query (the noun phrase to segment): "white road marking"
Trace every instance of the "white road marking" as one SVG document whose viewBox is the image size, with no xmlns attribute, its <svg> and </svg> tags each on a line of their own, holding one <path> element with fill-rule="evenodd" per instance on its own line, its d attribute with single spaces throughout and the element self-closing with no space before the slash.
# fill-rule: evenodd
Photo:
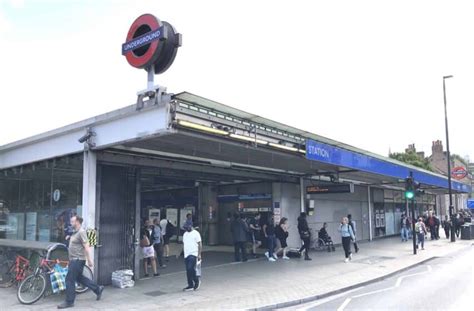
<svg viewBox="0 0 474 311">
<path fill-rule="evenodd" d="M 351 299 L 352 298 L 347 298 L 343 303 L 337 310 L 338 311 L 343 311 L 346 306 L 350 303 Z"/>
<path fill-rule="evenodd" d="M 317 300 L 313 302 L 307 303 L 298 308 L 292 307 L 281 309 L 283 310 L 281 311 L 286 310 L 305 311 L 313 308 L 340 298 L 346 296 L 351 293 L 362 290 L 362 289 L 366 287 L 364 286 L 354 289 L 332 296 L 318 300 Z"/>
<path fill-rule="evenodd" d="M 427 265 L 427 271 L 402 276 L 398 278 L 394 286 L 389 287 L 382 289 L 380 289 L 365 293 L 357 295 L 351 297 L 346 299 L 337 310 L 338 311 L 343 311 L 351 301 L 353 299 L 371 295 L 375 294 L 392 290 L 399 287 L 404 279 L 406 278 L 424 274 L 432 271 L 432 267 L 429 265 Z"/>
</svg>

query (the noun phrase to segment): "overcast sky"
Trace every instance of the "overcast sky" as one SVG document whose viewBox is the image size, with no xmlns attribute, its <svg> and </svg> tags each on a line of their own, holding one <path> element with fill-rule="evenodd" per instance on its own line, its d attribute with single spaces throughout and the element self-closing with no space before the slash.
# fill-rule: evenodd
<svg viewBox="0 0 474 311">
<path fill-rule="evenodd" d="M 402 151 L 410 142 L 430 154 L 432 140 L 445 139 L 442 80 L 443 75 L 454 75 L 453 79 L 447 80 L 447 94 L 450 123 L 451 152 L 474 157 L 474 147 L 471 122 L 474 115 L 474 5 L 467 1 L 254 1 L 164 1 L 80 1 L 0 0 L 0 145 L 135 103 L 136 92 L 146 87 L 146 72 L 130 67 L 121 53 L 121 46 L 134 19 L 144 13 L 152 13 L 162 20 L 172 23 L 183 36 L 183 44 L 172 67 L 166 73 L 156 77 L 156 81 L 174 93 L 188 91 L 228 105 L 384 155 L 391 151 Z"/>
</svg>

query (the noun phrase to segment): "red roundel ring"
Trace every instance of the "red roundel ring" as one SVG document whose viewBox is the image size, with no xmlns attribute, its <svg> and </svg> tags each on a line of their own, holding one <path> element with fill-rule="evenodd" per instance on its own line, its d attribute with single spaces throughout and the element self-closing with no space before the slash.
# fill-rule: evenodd
<svg viewBox="0 0 474 311">
<path fill-rule="evenodd" d="M 158 54 L 157 51 L 161 44 L 159 40 L 155 40 L 149 44 L 149 46 L 143 54 L 136 54 L 134 50 L 126 54 L 126 58 L 129 64 L 134 67 L 139 68 L 145 68 L 151 66 L 155 61 Z M 131 26 L 127 35 L 126 42 L 131 40 L 138 36 L 144 34 L 136 32 L 140 30 L 142 33 L 145 29 L 146 32 L 158 29 L 161 25 L 160 20 L 154 16 L 150 14 L 144 14 L 139 17 L 135 20 Z"/>
</svg>

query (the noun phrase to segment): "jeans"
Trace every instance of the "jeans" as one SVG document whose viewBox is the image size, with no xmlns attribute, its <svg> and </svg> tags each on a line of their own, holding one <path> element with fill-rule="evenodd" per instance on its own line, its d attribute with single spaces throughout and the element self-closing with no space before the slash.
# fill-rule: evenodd
<svg viewBox="0 0 474 311">
<path fill-rule="evenodd" d="M 242 261 L 247 261 L 246 247 L 245 246 L 246 242 L 240 241 L 236 241 L 238 242 L 234 242 L 234 247 L 235 261 L 241 261 L 242 258 L 244 260 Z"/>
<path fill-rule="evenodd" d="M 67 276 L 66 277 L 66 303 L 70 304 L 74 304 L 76 294 L 75 289 L 75 283 L 78 282 L 92 290 L 97 295 L 99 291 L 99 286 L 93 281 L 83 276 L 83 271 L 85 264 L 85 260 L 71 260 L 69 263 Z"/>
<path fill-rule="evenodd" d="M 276 243 L 276 239 L 275 235 L 268 235 L 267 240 L 268 245 L 268 249 L 269 257 L 272 257 L 274 252 Z"/>
<path fill-rule="evenodd" d="M 304 249 L 305 251 L 305 257 L 308 257 L 309 255 L 310 241 L 310 237 L 306 237 L 308 238 L 301 238 L 303 242 L 303 244 L 300 249 L 299 252 L 301 253 Z"/>
<path fill-rule="evenodd" d="M 153 245 L 154 249 L 155 250 L 158 261 L 159 266 L 163 266 L 163 247 L 162 243 L 158 243 Z"/>
<path fill-rule="evenodd" d="M 349 257 L 351 253 L 351 245 L 350 247 L 351 241 L 351 237 L 342 237 L 342 243 L 345 254 L 345 258 L 349 258 Z"/>
<path fill-rule="evenodd" d="M 425 234 L 423 233 L 417 233 L 418 241 L 417 245 L 421 244 L 422 250 L 424 247 Z"/>
<path fill-rule="evenodd" d="M 185 258 L 185 264 L 187 276 L 188 287 L 193 287 L 198 284 L 199 280 L 196 274 L 196 271 L 197 257 L 193 255 L 189 255 L 189 256 Z"/>
<path fill-rule="evenodd" d="M 409 232 L 408 228 L 404 227 L 402 227 L 401 230 L 401 237 L 402 241 L 407 241 L 409 236 Z"/>
</svg>

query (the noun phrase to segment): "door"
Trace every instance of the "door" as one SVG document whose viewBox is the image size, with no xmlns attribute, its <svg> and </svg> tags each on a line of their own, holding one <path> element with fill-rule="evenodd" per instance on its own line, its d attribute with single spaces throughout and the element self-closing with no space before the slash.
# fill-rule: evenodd
<svg viewBox="0 0 474 311">
<path fill-rule="evenodd" d="M 134 269 L 134 257 L 135 249 L 134 240 L 136 188 L 136 176 L 134 168 L 106 165 L 99 165 L 98 177 L 99 207 L 100 212 L 99 223 L 99 241 L 102 246 L 99 248 L 98 277 L 98 283 L 106 285 L 111 284 L 111 275 L 113 271 L 120 269 Z"/>
</svg>

